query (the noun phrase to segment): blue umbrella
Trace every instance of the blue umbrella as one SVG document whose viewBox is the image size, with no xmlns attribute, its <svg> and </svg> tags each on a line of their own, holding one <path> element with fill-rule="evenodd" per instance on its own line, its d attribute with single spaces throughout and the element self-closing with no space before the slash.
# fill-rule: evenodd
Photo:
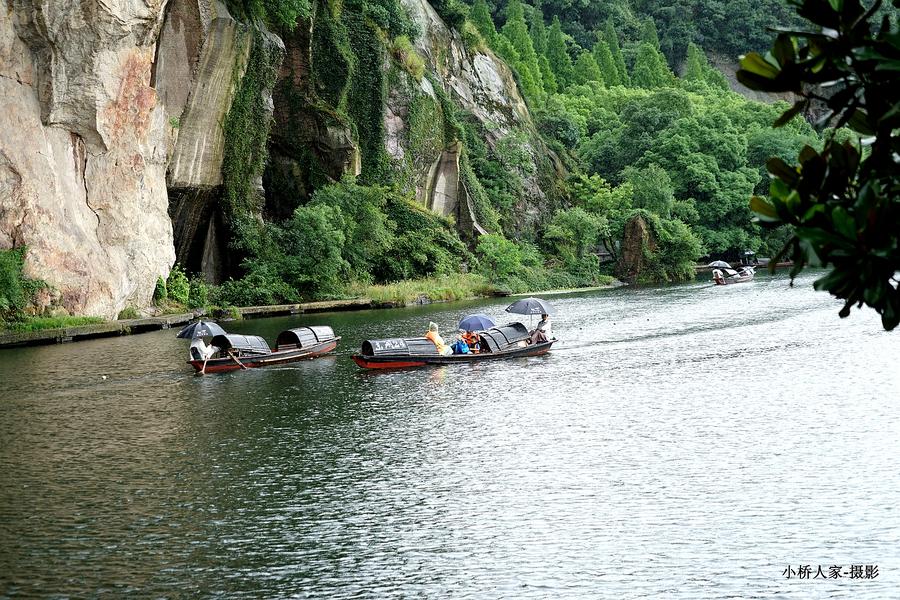
<svg viewBox="0 0 900 600">
<path fill-rule="evenodd" d="M 225 330 L 214 322 L 200 320 L 185 327 L 175 336 L 179 338 L 194 339 L 202 337 L 208 337 L 226 334 Z"/>
<path fill-rule="evenodd" d="M 483 314 L 474 314 L 466 317 L 461 320 L 458 325 L 458 330 L 471 331 L 482 331 L 495 326 L 495 322 L 489 317 Z"/>
<path fill-rule="evenodd" d="M 553 314 L 554 310 L 551 305 L 542 299 L 530 297 L 515 302 L 506 308 L 506 312 L 517 314 L 530 315 Z"/>
</svg>

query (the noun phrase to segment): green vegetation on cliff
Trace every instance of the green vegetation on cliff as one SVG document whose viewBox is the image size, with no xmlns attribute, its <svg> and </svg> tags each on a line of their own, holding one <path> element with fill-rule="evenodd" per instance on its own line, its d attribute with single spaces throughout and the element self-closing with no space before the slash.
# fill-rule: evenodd
<svg viewBox="0 0 900 600">
<path fill-rule="evenodd" d="M 676 42 L 670 14 L 628 2 L 615 3 L 598 12 L 550 1 L 530 7 L 513 0 L 496 4 L 493 16 L 479 0 L 472 7 L 478 29 L 497 53 L 506 56 L 519 77 L 538 129 L 569 170 L 567 192 L 560 206 L 546 209 L 537 237 L 531 239 L 552 261 L 562 262 L 569 271 L 584 272 L 588 265 L 576 269 L 559 240 L 578 231 L 600 232 L 589 245 L 596 250 L 601 242 L 616 259 L 624 236 L 623 216 L 637 209 L 649 211 L 651 231 L 677 243 L 658 243 L 660 259 L 674 263 L 641 275 L 640 280 L 668 280 L 693 275 L 687 266 L 705 254 L 734 260 L 747 250 L 773 255 L 784 240 L 784 231 L 766 232 L 753 223 L 746 199 L 765 189 L 764 163 L 769 155 L 790 156 L 806 145 L 821 146 L 822 140 L 812 127 L 798 117 L 777 131 L 768 127 L 786 105 L 754 102 L 730 91 L 725 76 L 710 66 L 704 51 L 692 41 L 701 38 L 697 27 Z M 500 143 L 480 154 L 486 132 L 476 131 L 468 138 L 474 170 L 504 217 L 522 196 L 518 184 L 520 177 Z M 601 206 L 578 213 L 575 209 L 585 204 L 585 183 L 614 186 L 620 199 L 615 219 Z M 551 87 L 537 80 L 530 56 L 537 53 L 537 63 L 550 65 Z M 561 215 L 581 221 L 579 228 L 559 230 Z M 725 47 L 705 39 L 707 50 L 726 52 Z M 506 234 L 515 233 L 508 218 L 500 221 Z M 742 43 L 753 47 L 763 39 L 749 36 Z M 529 37 L 519 34 L 522 21 L 529 22 Z M 590 225 L 594 219 L 606 220 L 606 228 Z M 680 69 L 684 59 L 683 77 L 676 77 L 673 67 Z M 733 5 L 725 12 L 743 9 Z"/>
<path fill-rule="evenodd" d="M 257 41 L 226 126 L 226 206 L 242 257 L 240 278 L 221 287 L 224 303 L 256 304 L 347 295 L 360 286 L 473 271 L 512 291 L 603 283 L 622 254 L 627 222 L 642 218 L 654 241 L 643 253 L 644 272 L 633 276 L 639 281 L 668 281 L 692 276 L 692 262 L 707 254 L 733 259 L 747 249 L 772 254 L 783 241 L 784 231 L 765 232 L 752 222 L 746 199 L 765 188 L 763 165 L 768 155 L 791 156 L 805 145 L 822 145 L 817 133 L 799 118 L 777 131 L 767 126 L 785 107 L 753 102 L 729 91 L 725 78 L 710 66 L 704 51 L 728 52 L 726 47 L 702 36 L 708 21 L 686 28 L 677 15 L 623 1 L 595 10 L 549 2 L 532 6 L 517 0 L 491 5 L 479 0 L 468 10 L 457 2 L 436 3 L 435 8 L 461 35 L 471 53 L 491 49 L 509 63 L 534 119 L 501 132 L 458 107 L 437 75 L 428 72 L 412 41 L 421 33 L 398 0 L 332 2 L 319 0 L 312 10 L 308 90 L 289 101 L 312 108 L 348 133 L 358 147 L 360 174 L 337 181 L 308 149 L 290 147 L 312 186 L 282 221 L 260 221 L 260 198 L 254 187 L 266 157 L 266 127 L 248 127 L 260 118 L 262 92 L 271 88 L 278 57 Z M 462 236 L 453 222 L 433 215 L 413 199 L 443 152 L 458 158 L 460 185 L 486 235 L 478 239 Z"/>
<path fill-rule="evenodd" d="M 101 318 L 86 316 L 70 316 L 66 314 L 50 314 L 54 309 L 51 288 L 46 282 L 26 276 L 24 270 L 24 260 L 28 249 L 24 246 L 7 250 L 0 250 L 0 330 L 8 329 L 15 331 L 25 332 L 84 325 L 102 322 Z"/>
</svg>

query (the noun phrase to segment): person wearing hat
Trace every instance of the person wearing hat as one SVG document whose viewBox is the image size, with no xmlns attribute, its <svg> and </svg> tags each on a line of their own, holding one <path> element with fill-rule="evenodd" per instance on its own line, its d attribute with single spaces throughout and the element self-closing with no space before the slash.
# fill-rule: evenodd
<svg viewBox="0 0 900 600">
<path fill-rule="evenodd" d="M 452 354 L 452 350 L 445 342 L 438 332 L 438 327 L 436 323 L 430 322 L 428 326 L 428 330 L 424 336 L 437 346 L 436 347 L 439 354 L 446 356 Z"/>
</svg>

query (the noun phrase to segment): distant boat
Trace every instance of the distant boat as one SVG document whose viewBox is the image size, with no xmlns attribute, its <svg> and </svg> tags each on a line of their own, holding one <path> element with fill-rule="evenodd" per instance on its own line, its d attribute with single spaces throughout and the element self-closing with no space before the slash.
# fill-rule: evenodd
<svg viewBox="0 0 900 600">
<path fill-rule="evenodd" d="M 283 364 L 320 356 L 335 349 L 341 337 L 335 336 L 330 326 L 314 326 L 291 329 L 281 332 L 277 337 L 275 350 L 270 349 L 265 339 L 260 336 L 232 334 L 215 335 L 208 346 L 201 338 L 195 339 L 191 346 L 189 363 L 200 373 L 229 371 Z"/>
<path fill-rule="evenodd" d="M 747 282 L 753 280 L 755 273 L 754 267 L 750 266 L 742 266 L 737 270 L 730 268 L 715 268 L 712 272 L 714 282 L 718 285 L 724 285 Z"/>
<path fill-rule="evenodd" d="M 492 328 L 479 332 L 481 350 L 477 353 L 440 355 L 434 343 L 423 337 L 368 340 L 363 343 L 361 353 L 351 356 L 361 368 L 380 369 L 417 367 L 434 364 L 475 363 L 503 358 L 524 357 L 542 355 L 549 351 L 555 340 L 534 344 L 529 343 L 531 336 L 523 323 L 513 323 L 506 325 Z"/>
</svg>

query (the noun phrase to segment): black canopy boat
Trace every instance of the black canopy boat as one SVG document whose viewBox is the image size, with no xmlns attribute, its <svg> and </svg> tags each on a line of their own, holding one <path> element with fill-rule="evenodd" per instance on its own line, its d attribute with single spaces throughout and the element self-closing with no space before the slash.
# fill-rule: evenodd
<svg viewBox="0 0 900 600">
<path fill-rule="evenodd" d="M 316 357 L 334 350 L 340 339 L 329 326 L 309 326 L 282 331 L 277 337 L 275 350 L 270 349 L 265 339 L 260 336 L 231 334 L 220 334 L 213 337 L 210 345 L 206 345 L 201 338 L 195 339 L 191 346 L 189 363 L 199 372 L 220 372 L 282 364 Z"/>
<path fill-rule="evenodd" d="M 361 353 L 351 356 L 360 367 L 371 369 L 417 367 L 432 364 L 474 363 L 503 358 L 537 356 L 549 351 L 555 340 L 534 344 L 529 344 L 530 334 L 523 323 L 511 323 L 507 325 L 492 328 L 479 332 L 480 340 L 480 351 L 476 353 L 443 355 L 439 354 L 434 343 L 423 337 L 368 340 L 363 343 Z"/>
</svg>

